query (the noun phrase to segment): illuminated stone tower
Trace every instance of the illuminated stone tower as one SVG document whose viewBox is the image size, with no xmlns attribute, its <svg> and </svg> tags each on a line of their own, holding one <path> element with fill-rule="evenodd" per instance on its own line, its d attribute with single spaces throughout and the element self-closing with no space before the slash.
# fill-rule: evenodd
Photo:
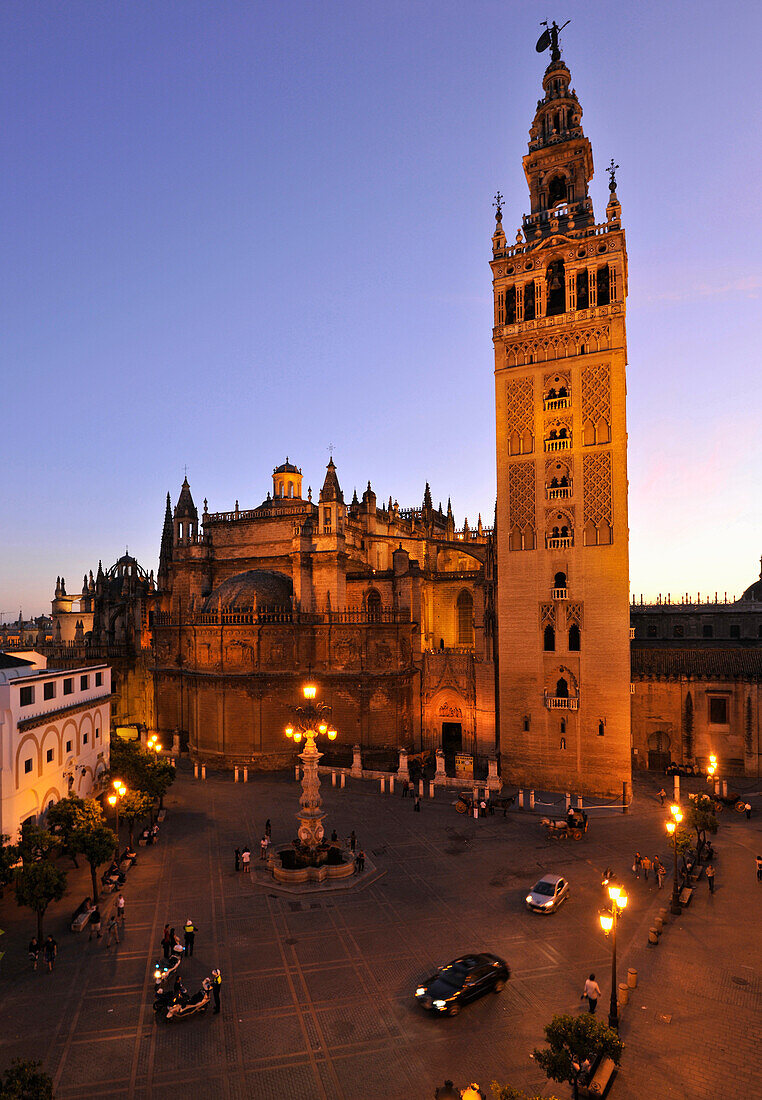
<svg viewBox="0 0 762 1100">
<path fill-rule="evenodd" d="M 582 110 L 557 46 L 557 35 L 523 162 L 532 204 L 514 245 L 506 244 L 499 194 L 493 243 L 494 327 L 497 442 L 497 521 L 500 735 L 503 778 L 532 788 L 618 794 L 631 778 L 628 535 L 625 396 L 627 259 L 613 164 L 605 223 L 596 225 L 588 185 L 593 175 L 593 153 L 581 125 Z"/>
</svg>

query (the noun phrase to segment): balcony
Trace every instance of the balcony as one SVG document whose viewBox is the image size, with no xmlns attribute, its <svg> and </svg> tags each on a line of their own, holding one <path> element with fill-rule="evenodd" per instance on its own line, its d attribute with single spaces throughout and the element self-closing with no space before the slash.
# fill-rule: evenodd
<svg viewBox="0 0 762 1100">
<path fill-rule="evenodd" d="M 546 692 L 544 696 L 544 701 L 546 708 L 553 710 L 561 709 L 578 711 L 578 697 L 573 697 L 557 696 Z"/>
<path fill-rule="evenodd" d="M 558 549 L 573 547 L 573 536 L 565 536 L 563 537 L 546 537 L 546 549 Z"/>
<path fill-rule="evenodd" d="M 561 486 L 557 487 L 547 487 L 546 496 L 548 500 L 569 499 L 572 495 L 572 486 Z"/>
<path fill-rule="evenodd" d="M 544 448 L 545 452 L 556 452 L 571 449 L 571 439 L 567 437 L 563 438 L 557 439 L 546 439 L 544 442 Z"/>
<path fill-rule="evenodd" d="M 543 403 L 544 411 L 548 412 L 558 410 L 565 409 L 571 407 L 571 399 L 567 396 L 562 396 L 564 397 L 545 398 Z"/>
<path fill-rule="evenodd" d="M 554 587 L 551 591 L 551 597 L 553 601 L 560 600 L 567 600 L 568 596 L 568 591 L 566 587 Z"/>
<path fill-rule="evenodd" d="M 634 627 L 630 627 L 630 638 L 631 640 L 635 639 L 635 629 Z"/>
</svg>

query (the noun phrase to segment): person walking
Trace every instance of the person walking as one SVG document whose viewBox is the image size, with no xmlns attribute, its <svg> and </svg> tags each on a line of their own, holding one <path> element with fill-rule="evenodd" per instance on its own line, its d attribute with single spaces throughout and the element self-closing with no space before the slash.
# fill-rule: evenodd
<svg viewBox="0 0 762 1100">
<path fill-rule="evenodd" d="M 125 915 L 125 900 L 123 894 L 120 892 L 117 899 L 116 906 L 118 920 L 124 925 Z"/>
<path fill-rule="evenodd" d="M 268 843 L 266 835 L 263 835 L 260 842 L 260 859 L 265 861 L 267 854 L 267 849 Z"/>
<path fill-rule="evenodd" d="M 101 938 L 101 927 L 102 919 L 99 907 L 96 905 L 90 916 L 89 940 L 91 941 L 95 932 L 96 938 Z"/>
<path fill-rule="evenodd" d="M 214 999 L 214 1014 L 218 1014 L 220 1011 L 220 999 L 221 975 L 219 968 L 212 971 L 212 991 Z"/>
<path fill-rule="evenodd" d="M 756 855 L 756 876 L 758 882 L 762 882 L 762 855 Z"/>
<path fill-rule="evenodd" d="M 350 850 L 354 853 L 356 849 L 356 839 L 357 841 L 356 834 L 353 828 L 350 835 Z"/>
<path fill-rule="evenodd" d="M 595 979 L 595 974 L 591 973 L 588 979 L 586 980 L 584 989 L 580 999 L 587 998 L 589 1007 L 589 1014 L 595 1014 L 598 1000 L 601 995 L 601 991 L 599 986 Z"/>
<path fill-rule="evenodd" d="M 107 926 L 106 949 L 110 951 L 111 942 L 113 938 L 118 946 L 120 941 L 119 939 L 117 919 L 115 913 L 112 913 L 108 919 Z"/>
<path fill-rule="evenodd" d="M 365 856 L 364 849 L 360 849 L 360 850 L 356 858 L 356 869 L 358 873 L 364 872 Z"/>
<path fill-rule="evenodd" d="M 57 953 L 57 941 L 50 935 L 48 935 L 44 944 L 44 959 L 49 972 L 53 970 Z"/>
<path fill-rule="evenodd" d="M 265 834 L 268 839 L 271 838 L 271 822 L 268 817 L 265 824 Z"/>
<path fill-rule="evenodd" d="M 421 806 L 420 807 L 421 800 L 419 795 L 416 794 L 414 804 L 414 812 L 420 812 Z"/>
<path fill-rule="evenodd" d="M 666 870 L 664 866 L 661 862 L 658 856 L 654 858 L 654 866 L 658 884 L 658 888 L 660 891 L 663 887 L 664 880 L 666 875 Z"/>
<path fill-rule="evenodd" d="M 666 797 L 666 792 L 663 787 L 659 790 L 658 795 L 660 799 L 660 803 L 663 807 Z"/>
<path fill-rule="evenodd" d="M 452 1080 L 446 1079 L 443 1086 L 437 1088 L 435 1092 L 435 1100 L 460 1100 L 461 1094 L 454 1086 Z"/>
<path fill-rule="evenodd" d="M 651 861 L 647 856 L 643 856 L 641 862 L 641 866 L 643 870 L 644 874 L 644 880 L 647 882 L 649 879 L 649 872 L 651 868 Z"/>
<path fill-rule="evenodd" d="M 337 830 L 334 828 L 331 835 L 331 841 L 332 843 L 336 843 L 338 841 L 338 837 Z"/>
<path fill-rule="evenodd" d="M 638 879 L 639 879 L 640 875 L 640 871 L 642 864 L 642 858 L 639 852 L 636 852 L 634 858 L 633 866 L 632 869 Z"/>
<path fill-rule="evenodd" d="M 179 938 L 176 934 L 174 926 L 170 930 L 170 940 L 171 954 L 173 957 L 178 955 L 182 956 L 184 952 L 184 948 Z"/>
<path fill-rule="evenodd" d="M 243 873 L 250 873 L 250 862 L 251 856 L 250 849 L 246 845 L 242 852 L 241 856 L 241 860 L 243 869 Z"/>
<path fill-rule="evenodd" d="M 747 802 L 744 807 L 745 814 L 747 820 L 750 820 L 751 816 L 752 809 L 751 805 Z"/>
<path fill-rule="evenodd" d="M 33 937 L 29 944 L 28 949 L 29 959 L 32 965 L 32 970 L 37 970 L 39 954 L 40 952 L 40 944 L 36 937 Z"/>
<path fill-rule="evenodd" d="M 184 927 L 184 944 L 186 957 L 192 957 L 194 950 L 195 934 L 198 930 L 191 918 L 187 918 Z"/>
<path fill-rule="evenodd" d="M 169 924 L 165 924 L 162 936 L 161 943 L 164 958 L 169 959 L 171 954 L 172 940 Z"/>
<path fill-rule="evenodd" d="M 241 853 L 240 848 L 236 847 L 234 852 L 235 866 L 235 871 L 238 872 L 240 871 L 241 861 Z"/>
<path fill-rule="evenodd" d="M 404 778 L 402 784 L 402 798 L 407 798 L 409 793 L 409 788 L 410 784 L 407 778 Z"/>
<path fill-rule="evenodd" d="M 710 894 L 714 894 L 715 888 L 715 871 L 711 863 L 706 866 L 706 875 L 709 886 Z"/>
</svg>

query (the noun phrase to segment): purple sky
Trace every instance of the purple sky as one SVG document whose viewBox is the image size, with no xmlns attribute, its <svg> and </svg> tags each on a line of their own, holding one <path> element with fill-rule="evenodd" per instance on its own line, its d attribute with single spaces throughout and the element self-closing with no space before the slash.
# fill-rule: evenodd
<svg viewBox="0 0 762 1100">
<path fill-rule="evenodd" d="M 435 504 L 451 495 L 457 522 L 493 519 L 495 484 L 494 399 L 490 257 L 493 192 L 502 190 L 509 240 L 529 206 L 521 164 L 547 58 L 533 51 L 544 11 L 534 3 L 478 2 L 203 2 L 89 3 L 6 0 L 0 11 L 0 124 L 3 281 L 0 296 L 4 445 L 0 604 L 6 618 L 48 610 L 57 573 L 75 591 L 86 569 L 110 565 L 128 546 L 146 568 L 156 567 L 166 491 L 176 500 L 185 463 L 197 506 L 208 496 L 210 510 L 257 506 L 271 486 L 271 469 L 289 455 L 315 489 L 321 486 L 330 443 L 346 496 L 370 480 L 379 497 L 417 506 L 429 479 Z M 759 450 L 760 152 L 757 83 L 760 5 L 568 2 L 555 18 L 572 18 L 562 40 L 598 166 L 591 193 L 601 221 L 607 195 L 605 166 L 615 156 L 629 251 L 628 342 L 631 586 L 634 593 L 741 591 L 759 572 Z"/>
</svg>

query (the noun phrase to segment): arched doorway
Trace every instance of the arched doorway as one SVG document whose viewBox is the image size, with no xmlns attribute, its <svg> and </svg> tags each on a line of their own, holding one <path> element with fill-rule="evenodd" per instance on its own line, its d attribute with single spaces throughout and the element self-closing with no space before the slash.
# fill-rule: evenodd
<svg viewBox="0 0 762 1100">
<path fill-rule="evenodd" d="M 671 741 L 669 736 L 663 731 L 658 731 L 648 736 L 648 766 L 649 770 L 663 771 L 668 767 L 671 762 Z"/>
</svg>

